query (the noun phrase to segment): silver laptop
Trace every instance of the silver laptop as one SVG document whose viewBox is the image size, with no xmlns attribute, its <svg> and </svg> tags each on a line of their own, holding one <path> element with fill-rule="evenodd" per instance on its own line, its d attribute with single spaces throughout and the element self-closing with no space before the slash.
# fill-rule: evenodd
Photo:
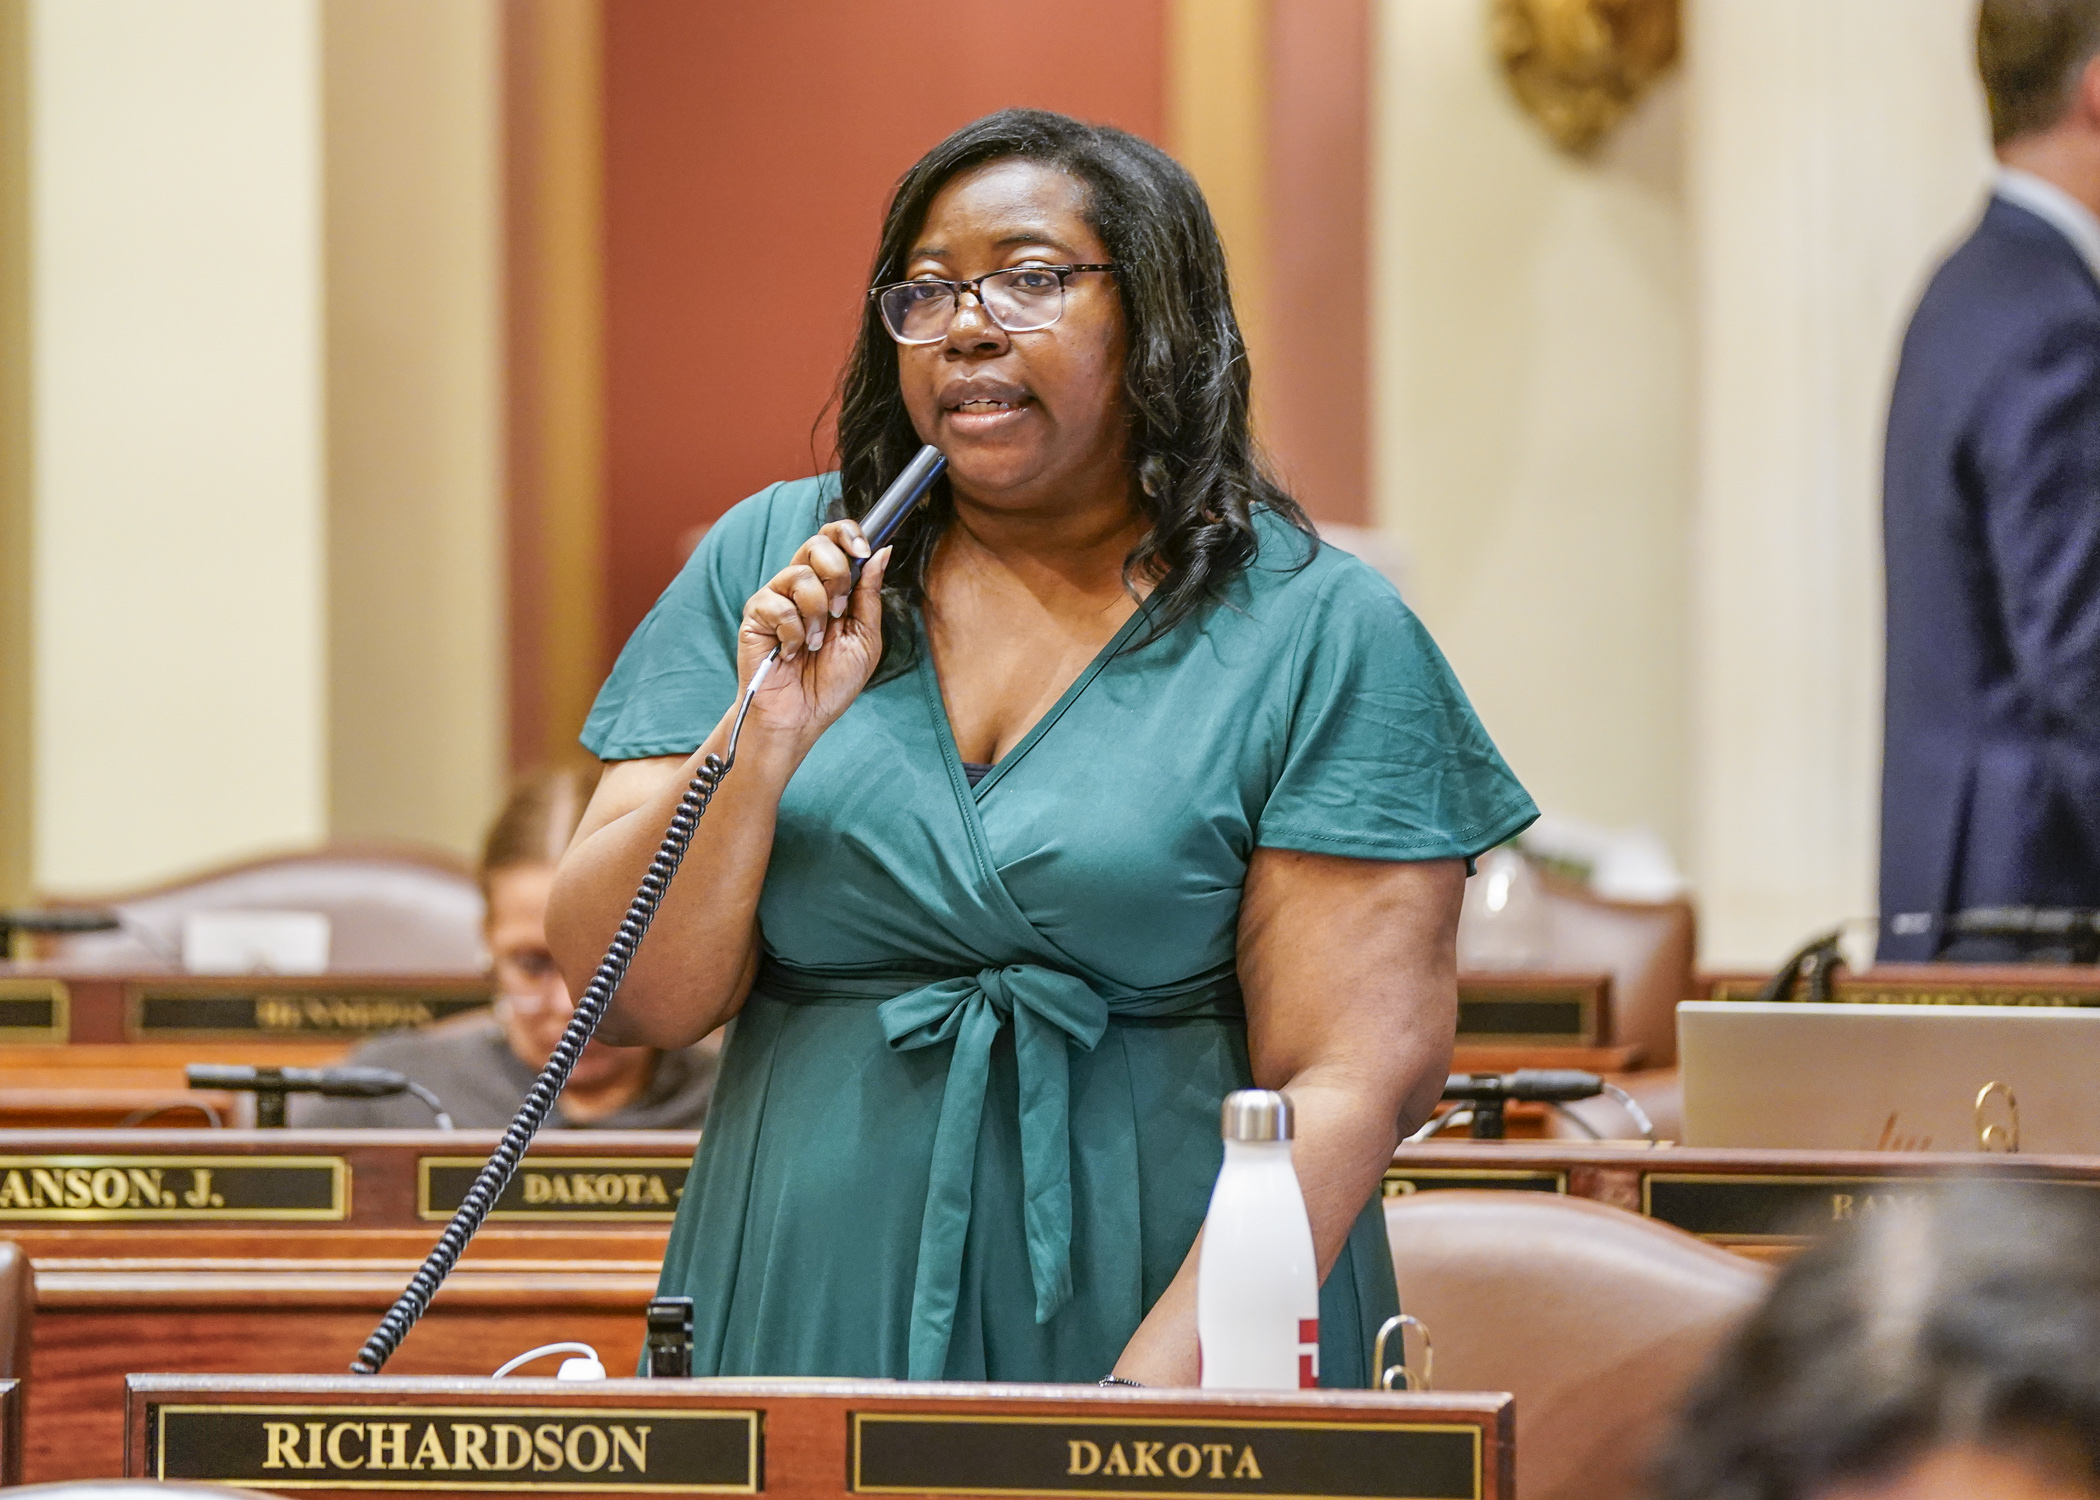
<svg viewBox="0 0 2100 1500">
<path fill-rule="evenodd" d="M 2020 1153 L 2100 1153 L 2100 1009 L 2067 1008 L 1688 1001 L 1677 1009 L 1686 1141 L 1689 1146 L 1962 1152 L 1979 1150 L 1979 1127 L 2017 1128 Z M 1993 1083 L 2000 1085 L 1978 1108 L 1978 1096 Z"/>
</svg>

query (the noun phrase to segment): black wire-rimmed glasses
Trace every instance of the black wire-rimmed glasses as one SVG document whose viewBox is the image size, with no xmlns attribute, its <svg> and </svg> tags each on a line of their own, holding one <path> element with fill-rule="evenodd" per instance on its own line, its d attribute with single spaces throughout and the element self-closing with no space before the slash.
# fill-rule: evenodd
<svg viewBox="0 0 2100 1500">
<path fill-rule="evenodd" d="M 944 340 L 964 292 L 974 296 L 993 324 L 1009 333 L 1038 331 L 1056 324 L 1064 308 L 1066 279 L 1073 274 L 1115 271 L 1114 263 L 1061 265 L 1028 265 L 1006 269 L 965 281 L 919 279 L 880 286 L 870 290 L 888 334 L 901 345 L 925 345 Z"/>
</svg>

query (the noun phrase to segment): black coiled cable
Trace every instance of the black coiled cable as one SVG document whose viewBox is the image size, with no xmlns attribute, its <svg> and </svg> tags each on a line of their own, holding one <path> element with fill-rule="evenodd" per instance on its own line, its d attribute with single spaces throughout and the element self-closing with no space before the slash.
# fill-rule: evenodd
<svg viewBox="0 0 2100 1500">
<path fill-rule="evenodd" d="M 755 673 L 741 700 L 724 756 L 707 755 L 686 788 L 663 839 L 615 935 L 561 1037 L 518 1112 L 424 1262 L 349 1365 L 352 1374 L 377 1374 L 424 1311 L 510 1180 L 567 1081 L 574 1064 L 597 1029 L 693 840 L 698 824 L 734 761 L 743 720 L 776 659 L 770 655 Z"/>
</svg>

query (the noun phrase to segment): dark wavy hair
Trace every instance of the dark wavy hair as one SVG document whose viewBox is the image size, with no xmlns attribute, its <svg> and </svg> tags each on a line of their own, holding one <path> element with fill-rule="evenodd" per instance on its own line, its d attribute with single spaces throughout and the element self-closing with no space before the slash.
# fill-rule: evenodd
<svg viewBox="0 0 2100 1500">
<path fill-rule="evenodd" d="M 1311 538 L 1312 524 L 1259 456 L 1250 429 L 1250 374 L 1245 345 L 1233 308 L 1224 254 L 1206 202 L 1189 173 L 1159 148 L 1123 131 L 1040 110 L 1009 109 L 965 125 L 927 153 L 899 180 L 884 220 L 869 284 L 899 281 L 932 200 L 956 175 L 997 160 L 1024 159 L 1061 168 L 1087 187 L 1088 219 L 1119 268 L 1115 279 L 1128 332 L 1124 384 L 1131 425 L 1129 452 L 1138 502 L 1151 527 L 1124 562 L 1125 584 L 1150 577 L 1149 624 L 1132 649 L 1157 639 L 1221 592 L 1259 551 L 1252 514 L 1263 507 Z M 839 388 L 838 463 L 843 488 L 835 513 L 860 518 L 921 445 L 905 407 L 898 380 L 897 350 L 870 299 Z M 922 604 L 934 548 L 954 513 L 945 478 L 898 534 L 885 584 L 885 657 L 894 665 L 908 655 L 908 614 Z"/>
<path fill-rule="evenodd" d="M 1901 1193 L 1871 1218 L 1854 1221 L 1792 1262 L 1693 1391 L 1657 1467 L 1651 1500 L 1805 1500 L 1843 1481 L 1886 1477 L 1940 1447 L 1969 1445 L 2008 1450 L 2049 1467 L 2068 1466 L 2088 1486 L 2100 1475 L 2100 1206 L 2082 1185 L 1960 1184 Z"/>
</svg>

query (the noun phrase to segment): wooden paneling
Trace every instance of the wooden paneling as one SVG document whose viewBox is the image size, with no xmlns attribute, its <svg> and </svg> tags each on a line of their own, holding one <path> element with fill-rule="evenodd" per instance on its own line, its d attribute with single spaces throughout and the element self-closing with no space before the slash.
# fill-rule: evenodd
<svg viewBox="0 0 2100 1500">
<path fill-rule="evenodd" d="M 1001 1421 L 1014 1441 L 973 1444 L 968 1457 L 931 1450 L 923 1458 L 948 1471 L 955 1489 L 913 1486 L 917 1493 L 1110 1493 L 1132 1496 L 1184 1494 L 1219 1488 L 1250 1493 L 1431 1496 L 1510 1500 L 1514 1493 L 1512 1406 L 1506 1394 L 1411 1394 L 1359 1391 L 1241 1392 L 951 1383 L 614 1380 L 586 1385 L 538 1380 L 408 1380 L 381 1378 L 321 1381 L 140 1378 L 127 1393 L 126 1473 L 140 1478 L 158 1475 L 159 1408 L 225 1409 L 252 1428 L 277 1409 L 303 1427 L 310 1413 L 329 1423 L 376 1408 L 411 1418 L 426 1410 L 446 1425 L 485 1409 L 490 1419 L 552 1417 L 564 1424 L 578 1417 L 713 1412 L 747 1419 L 742 1439 L 719 1456 L 747 1486 L 786 1500 L 880 1491 L 872 1459 L 869 1425 L 947 1419 L 948 1430 Z M 1180 1434 L 1231 1438 L 1235 1460 L 1243 1446 L 1270 1450 L 1261 1483 L 1206 1485 L 1168 1473 L 1159 1461 Z M 1158 1438 L 1129 1480 L 1070 1479 L 1078 1454 L 1067 1433 L 1100 1440 Z M 1367 1439 L 1402 1445 L 1425 1440 L 1459 1461 L 1372 1467 L 1337 1450 Z M 440 1474 L 404 1465 L 380 1482 L 398 1493 L 442 1495 L 460 1486 Z M 474 1486 L 550 1495 L 577 1492 L 535 1479 L 532 1467 L 514 1462 L 510 1483 L 471 1469 Z M 363 1452 L 345 1452 L 342 1471 L 319 1455 L 301 1486 L 343 1477 L 373 1489 Z M 1292 1463 L 1284 1449 L 1316 1443 L 1325 1462 Z M 1052 1428 L 1043 1463 L 1013 1449 L 1045 1447 L 1035 1433 Z M 279 1472 L 306 1456 L 303 1447 L 278 1452 Z M 345 1421 L 346 1438 L 363 1440 L 362 1423 Z M 347 1488 L 301 1490 L 317 1496 L 358 1493 Z M 239 1477 L 269 1482 L 259 1465 Z M 212 1444 L 196 1443 L 189 1454 L 207 1457 Z M 624 1482 L 646 1488 L 630 1467 Z"/>
<path fill-rule="evenodd" d="M 173 1221 L 105 1223 L 15 1218 L 0 1229 L 33 1257 L 38 1307 L 31 1361 L 26 1476 L 36 1481 L 115 1475 L 120 1454 L 123 1377 L 141 1371 L 340 1374 L 433 1244 L 441 1225 L 418 1218 L 417 1163 L 423 1157 L 484 1157 L 498 1139 L 494 1132 L 131 1131 L 0 1131 L 0 1157 L 208 1158 L 228 1162 L 267 1156 L 341 1157 L 348 1169 L 348 1212 L 342 1221 L 216 1223 L 208 1212 Z M 536 1344 L 564 1338 L 591 1342 L 612 1371 L 632 1368 L 640 1347 L 643 1309 L 655 1288 L 668 1222 L 492 1224 L 484 1229 L 388 1368 L 403 1374 L 484 1373 Z M 651 1160 L 680 1167 L 694 1150 L 695 1134 L 558 1131 L 540 1137 L 527 1161 Z"/>
</svg>

